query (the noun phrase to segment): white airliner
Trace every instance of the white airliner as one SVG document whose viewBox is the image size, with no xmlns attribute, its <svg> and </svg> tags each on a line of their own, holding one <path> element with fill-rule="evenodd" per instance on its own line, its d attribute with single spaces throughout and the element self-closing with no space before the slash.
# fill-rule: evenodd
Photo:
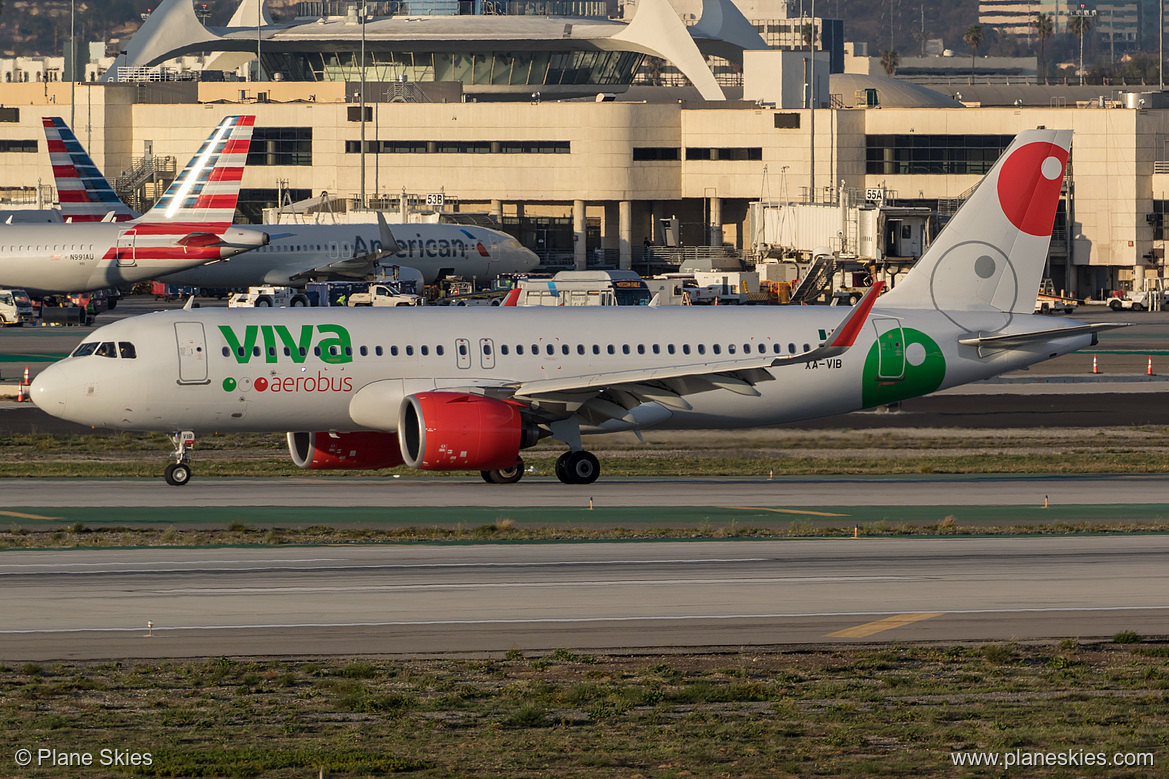
<svg viewBox="0 0 1169 779">
<path fill-rule="evenodd" d="M 170 432 L 176 443 L 175 461 L 165 470 L 168 483 L 184 484 L 191 476 L 187 450 L 197 431 L 288 431 L 292 460 L 304 468 L 384 468 L 402 464 L 428 470 L 479 470 L 488 483 L 516 482 L 524 472 L 520 452 L 548 435 L 568 445 L 555 470 L 565 484 L 590 484 L 599 474 L 598 458 L 581 447 L 581 433 L 678 428 L 725 428 L 770 425 L 860 410 L 990 377 L 1090 346 L 1105 327 L 1032 316 L 1070 146 L 1071 131 L 1030 130 L 1019 136 L 915 267 L 896 288 L 878 300 L 879 284 L 843 317 L 831 307 L 627 307 L 592 308 L 180 310 L 127 319 L 96 330 L 69 357 L 43 371 L 32 384 L 32 399 L 48 413 L 91 426 Z"/>
<path fill-rule="evenodd" d="M 502 273 L 523 273 L 538 266 L 540 258 L 507 233 L 482 227 L 446 224 L 394 225 L 392 235 L 379 215 L 379 223 L 344 225 L 259 225 L 254 227 L 271 235 L 270 245 L 223 263 L 188 269 L 162 277 L 168 282 L 204 287 L 237 288 L 258 285 L 303 285 L 307 279 L 361 279 L 377 273 L 379 267 L 406 266 L 420 270 L 427 285 L 448 274 L 487 281 Z M 62 118 L 48 117 L 42 119 L 51 152 L 55 179 L 60 195 L 62 216 L 73 221 L 110 219 L 120 221 L 138 216 L 120 201 Z"/>
<path fill-rule="evenodd" d="M 23 288 L 35 294 L 85 291 L 125 285 L 158 277 L 165 273 L 218 261 L 268 243 L 266 232 L 231 226 L 255 117 L 231 116 L 224 119 L 152 209 L 139 218 L 129 221 L 23 225 L 0 225 L 0 286 Z"/>
</svg>

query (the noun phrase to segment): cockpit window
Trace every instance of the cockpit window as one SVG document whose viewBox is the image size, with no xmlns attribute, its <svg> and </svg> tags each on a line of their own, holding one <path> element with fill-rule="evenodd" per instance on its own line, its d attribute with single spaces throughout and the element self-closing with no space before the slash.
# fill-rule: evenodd
<svg viewBox="0 0 1169 779">
<path fill-rule="evenodd" d="M 114 342 L 104 342 L 99 345 L 94 353 L 97 356 L 116 358 L 117 354 Z"/>
<path fill-rule="evenodd" d="M 71 357 L 79 357 L 91 355 L 94 353 L 98 346 L 98 342 L 86 342 L 78 346 L 72 354 Z"/>
<path fill-rule="evenodd" d="M 134 345 L 129 342 L 119 342 L 118 345 L 120 353 L 120 357 L 123 359 L 136 359 L 136 351 Z"/>
</svg>

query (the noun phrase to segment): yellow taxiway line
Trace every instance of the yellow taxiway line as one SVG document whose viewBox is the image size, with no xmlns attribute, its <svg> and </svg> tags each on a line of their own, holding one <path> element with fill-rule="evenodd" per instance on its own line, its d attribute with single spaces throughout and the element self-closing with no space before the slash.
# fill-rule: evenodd
<svg viewBox="0 0 1169 779">
<path fill-rule="evenodd" d="M 937 612 L 935 613 L 909 613 L 894 616 L 827 634 L 826 637 L 856 638 L 868 636 L 898 627 L 941 616 L 946 612 Z"/>
</svg>

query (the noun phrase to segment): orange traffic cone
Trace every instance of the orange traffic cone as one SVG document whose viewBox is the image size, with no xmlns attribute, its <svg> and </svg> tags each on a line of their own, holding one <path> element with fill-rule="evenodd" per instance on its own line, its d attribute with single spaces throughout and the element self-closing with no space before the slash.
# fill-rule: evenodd
<svg viewBox="0 0 1169 779">
<path fill-rule="evenodd" d="M 1147 372 L 1147 376 L 1153 376 L 1152 363 L 1151 356 L 1148 357 Z"/>
<path fill-rule="evenodd" d="M 1094 374 L 1099 374 L 1100 372 L 1098 368 L 1097 356 L 1095 354 L 1093 355 L 1092 372 Z"/>
<path fill-rule="evenodd" d="M 23 379 L 23 384 L 27 386 L 30 382 L 29 381 L 29 367 L 26 365 L 24 372 Z"/>
</svg>

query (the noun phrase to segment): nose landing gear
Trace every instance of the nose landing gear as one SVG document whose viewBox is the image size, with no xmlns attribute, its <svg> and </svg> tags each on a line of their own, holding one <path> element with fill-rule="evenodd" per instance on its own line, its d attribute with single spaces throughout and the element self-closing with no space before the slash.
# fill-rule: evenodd
<svg viewBox="0 0 1169 779">
<path fill-rule="evenodd" d="M 189 431 L 183 431 L 170 435 L 170 439 L 175 446 L 175 462 L 168 465 L 164 472 L 164 478 L 167 484 L 173 486 L 181 486 L 187 484 L 191 478 L 192 474 L 187 453 L 187 447 L 193 445 L 195 440 L 194 432 Z"/>
</svg>

